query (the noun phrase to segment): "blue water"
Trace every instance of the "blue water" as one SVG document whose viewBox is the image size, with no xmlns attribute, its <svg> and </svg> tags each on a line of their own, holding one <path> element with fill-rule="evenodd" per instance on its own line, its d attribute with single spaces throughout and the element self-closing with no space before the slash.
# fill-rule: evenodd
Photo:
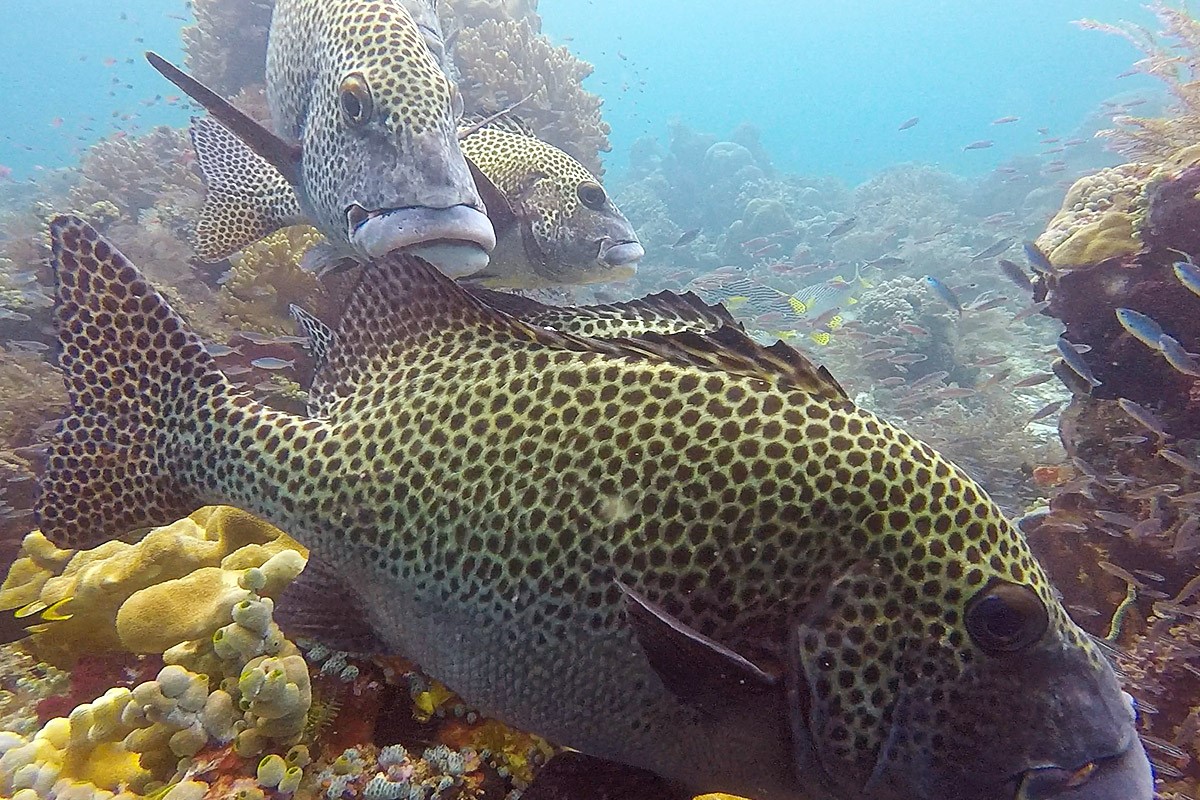
<svg viewBox="0 0 1200 800">
<path fill-rule="evenodd" d="M 777 166 L 787 170 L 859 181 L 894 162 L 923 161 L 962 174 L 979 174 L 1016 155 L 1039 152 L 1040 126 L 1063 138 L 1075 135 L 1105 100 L 1117 95 L 1148 95 L 1158 88 L 1148 77 L 1118 78 L 1139 56 L 1123 39 L 1079 29 L 1070 22 L 1086 16 L 1112 22 L 1127 19 L 1154 26 L 1148 12 L 1131 0 L 1009 0 L 968 5 L 947 0 L 855 0 L 851 2 L 760 0 L 732 3 L 690 0 L 541 0 L 544 31 L 597 66 L 588 86 L 603 96 L 614 147 L 608 162 L 619 170 L 632 141 L 646 134 L 665 139 L 667 123 L 676 118 L 701 131 L 724 133 L 747 120 L 757 126 Z M 0 164 L 13 169 L 13 179 L 36 177 L 38 168 L 71 164 L 79 148 L 116 129 L 134 133 L 156 124 L 184 125 L 188 111 L 152 99 L 177 93 L 144 63 L 141 52 L 150 47 L 175 60 L 182 56 L 178 30 L 188 12 L 182 0 L 50 0 L 35 11 L 8 12 L 0 29 L 0 77 L 9 96 L 0 125 Z M 964 145 L 980 139 L 995 140 L 990 150 L 963 151 Z M 896 127 L 916 115 L 920 124 L 902 133 Z M 993 126 L 992 119 L 1019 116 L 1016 123 Z M 69 24 L 70 36 L 46 35 Z"/>
</svg>

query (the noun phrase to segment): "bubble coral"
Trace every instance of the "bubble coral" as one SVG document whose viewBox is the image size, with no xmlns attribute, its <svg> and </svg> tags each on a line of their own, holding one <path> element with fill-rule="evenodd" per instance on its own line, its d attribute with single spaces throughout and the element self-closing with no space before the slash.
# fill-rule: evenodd
<svg viewBox="0 0 1200 800">
<path fill-rule="evenodd" d="M 601 118 L 602 98 L 584 89 L 582 82 L 593 70 L 593 66 L 577 58 L 565 47 L 555 47 L 526 20 L 500 20 L 488 19 L 477 26 L 461 29 L 453 56 L 461 76 L 459 85 L 468 110 L 485 113 L 500 111 L 530 95 L 517 112 L 539 136 L 567 152 L 598 176 L 604 174 L 598 153 L 610 150 L 608 135 L 610 128 Z"/>
</svg>

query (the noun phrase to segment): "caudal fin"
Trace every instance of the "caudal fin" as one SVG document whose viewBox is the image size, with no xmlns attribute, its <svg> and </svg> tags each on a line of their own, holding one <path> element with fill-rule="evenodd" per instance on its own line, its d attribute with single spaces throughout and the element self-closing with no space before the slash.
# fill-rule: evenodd
<svg viewBox="0 0 1200 800">
<path fill-rule="evenodd" d="M 193 119 L 191 135 L 198 162 L 204 177 L 207 189 L 206 199 L 197 222 L 192 242 L 197 255 L 204 261 L 213 262 L 222 260 L 279 229 L 303 222 L 304 218 L 294 189 L 279 171 L 212 116 Z"/>
<path fill-rule="evenodd" d="M 228 383 L 197 336 L 122 254 L 89 225 L 73 215 L 54 218 L 50 228 L 57 286 L 55 316 L 61 350 L 59 360 L 73 412 L 60 425 L 41 481 L 37 512 L 42 532 L 58 547 L 85 548 L 140 527 L 170 523 L 202 504 L 201 498 L 187 486 L 184 477 L 201 454 L 188 452 L 180 433 L 195 429 L 203 422 L 195 410 L 206 401 L 229 391 Z"/>
</svg>

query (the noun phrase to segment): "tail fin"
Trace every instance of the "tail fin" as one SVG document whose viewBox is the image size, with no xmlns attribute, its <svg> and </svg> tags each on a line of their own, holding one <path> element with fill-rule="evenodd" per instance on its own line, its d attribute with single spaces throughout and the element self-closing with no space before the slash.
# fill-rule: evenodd
<svg viewBox="0 0 1200 800">
<path fill-rule="evenodd" d="M 82 220 L 68 215 L 54 218 L 50 229 L 57 286 L 55 316 L 61 350 L 59 358 L 73 413 L 62 421 L 41 482 L 37 511 L 42 532 L 60 548 L 88 547 L 140 527 L 165 524 L 195 510 L 203 502 L 183 479 L 200 457 L 179 445 L 163 447 L 169 435 L 196 429 L 202 422 L 194 410 L 198 404 L 229 391 L 228 383 L 197 336 L 119 251 Z"/>
<path fill-rule="evenodd" d="M 280 172 L 212 116 L 193 119 L 191 135 L 198 162 L 207 185 L 207 195 L 197 223 L 192 243 L 198 257 L 207 262 L 220 261 L 275 231 L 305 221 L 295 191 Z"/>
</svg>

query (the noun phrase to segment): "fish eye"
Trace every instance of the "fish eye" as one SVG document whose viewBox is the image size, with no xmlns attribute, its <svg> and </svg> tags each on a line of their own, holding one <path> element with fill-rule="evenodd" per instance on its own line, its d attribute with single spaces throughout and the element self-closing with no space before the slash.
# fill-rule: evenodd
<svg viewBox="0 0 1200 800">
<path fill-rule="evenodd" d="M 592 181 L 584 181 L 578 186 L 577 193 L 580 201 L 587 207 L 595 210 L 601 208 L 605 203 L 607 199 L 605 191 L 601 185 Z"/>
<path fill-rule="evenodd" d="M 1007 654 L 1022 650 L 1039 641 L 1049 625 L 1047 609 L 1035 592 L 1027 586 L 995 580 L 969 600 L 965 615 L 966 626 L 973 641 L 986 652 L 993 655 Z"/>
<path fill-rule="evenodd" d="M 360 73 L 352 73 L 343 78 L 339 91 L 339 99 L 341 110 L 347 121 L 353 125 L 360 125 L 364 123 L 370 118 L 372 111 L 372 100 L 370 90 L 365 77 Z"/>
</svg>

